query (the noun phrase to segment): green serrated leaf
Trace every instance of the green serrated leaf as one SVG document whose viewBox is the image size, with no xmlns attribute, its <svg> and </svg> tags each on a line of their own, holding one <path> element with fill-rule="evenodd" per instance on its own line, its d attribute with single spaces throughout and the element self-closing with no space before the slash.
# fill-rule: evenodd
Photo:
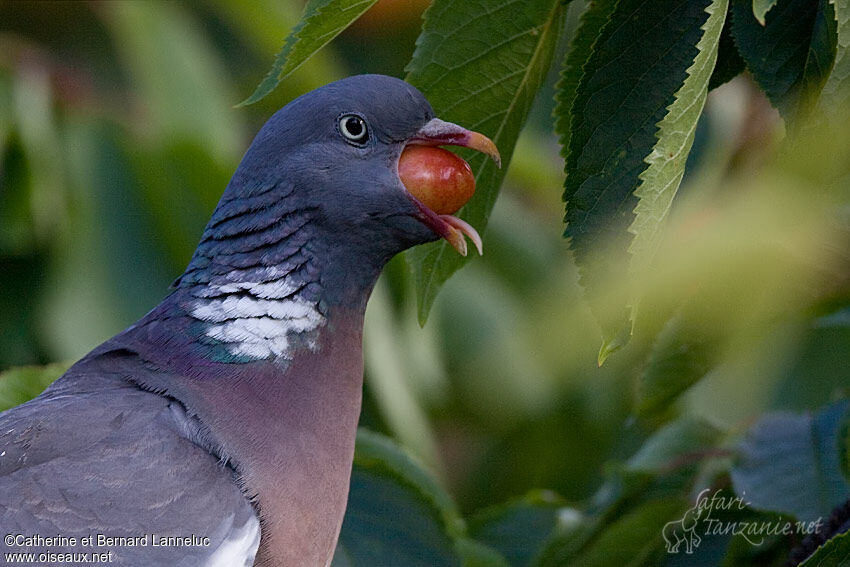
<svg viewBox="0 0 850 567">
<path fill-rule="evenodd" d="M 13 368 L 0 373 L 0 412 L 21 404 L 37 396 L 48 386 L 66 371 L 70 364 L 66 363 L 55 363 L 44 366 L 30 366 Z"/>
<path fill-rule="evenodd" d="M 574 251 L 586 295 L 603 331 L 605 344 L 601 357 L 624 345 L 623 330 L 629 322 L 628 297 L 622 282 L 628 281 L 629 268 L 628 250 L 634 235 L 628 230 L 633 221 L 637 198 L 633 193 L 640 181 L 639 175 L 649 166 L 644 160 L 656 145 L 656 125 L 665 117 L 699 52 L 696 45 L 704 35 L 702 28 L 708 18 L 709 0 L 686 2 L 671 0 L 648 2 L 637 0 L 620 0 L 593 44 L 582 73 L 570 111 L 568 146 L 565 150 L 567 177 L 564 191 L 567 227 L 565 233 Z M 561 100 L 568 101 L 570 93 L 564 93 Z"/>
<path fill-rule="evenodd" d="M 462 552 L 464 548 L 465 526 L 449 496 L 416 461 L 388 439 L 362 429 L 358 433 L 347 509 L 333 563 L 334 567 L 393 567 L 399 565 L 414 567 L 430 567 L 434 565 L 461 567 L 463 563 Z"/>
<path fill-rule="evenodd" d="M 631 255 L 630 274 L 633 280 L 639 278 L 649 269 L 658 246 L 662 232 L 662 228 L 684 174 L 687 158 L 693 144 L 696 127 L 704 106 L 710 80 L 717 58 L 720 37 L 724 24 L 729 0 L 713 0 L 706 10 L 710 15 L 701 28 L 705 31 L 697 44 L 698 54 L 687 71 L 687 77 L 679 90 L 662 121 L 658 123 L 657 143 L 645 160 L 648 166 L 639 176 L 640 184 L 634 194 L 640 199 L 634 211 L 635 218 L 628 230 L 635 236 L 628 249 Z M 631 321 L 633 326 L 637 317 L 639 298 L 633 291 L 631 302 Z"/>
<path fill-rule="evenodd" d="M 832 69 L 823 89 L 821 99 L 821 106 L 831 113 L 838 113 L 845 112 L 850 98 L 850 0 L 831 0 L 835 15 L 837 43 L 835 59 Z"/>
<path fill-rule="evenodd" d="M 765 25 L 765 16 L 774 6 L 778 0 L 752 0 L 752 12 L 757 21 L 763 26 Z"/>
<path fill-rule="evenodd" d="M 727 16 L 724 25 L 719 42 L 718 49 L 717 59 L 714 70 L 710 79 L 708 89 L 710 91 L 719 86 L 724 84 L 739 75 L 746 67 L 745 63 L 738 52 L 732 33 L 732 18 Z"/>
<path fill-rule="evenodd" d="M 828 0 L 779 0 L 776 5 L 766 16 L 764 27 L 756 20 L 749 0 L 734 0 L 732 5 L 733 33 L 738 50 L 756 81 L 786 120 L 792 120 L 803 110 L 807 110 L 808 102 L 816 99 L 830 71 L 835 54 L 834 41 L 834 17 Z"/>
<path fill-rule="evenodd" d="M 250 96 L 237 106 L 242 106 L 254 103 L 266 96 L 285 78 L 348 27 L 378 0 L 308 0 L 301 18 L 288 36 L 269 73 Z"/>
<path fill-rule="evenodd" d="M 518 135 L 527 118 L 536 94 L 547 75 L 562 26 L 565 9 L 561 0 L 435 0 L 425 13 L 423 28 L 413 57 L 407 68 L 407 80 L 423 92 L 441 118 L 483 133 L 493 139 L 501 152 L 503 167 L 499 170 L 489 159 L 466 152 L 458 152 L 469 161 L 475 176 L 476 193 L 459 215 L 483 233 L 511 158 Z M 442 284 L 467 261 L 444 241 L 413 248 L 405 254 L 413 271 L 418 297 L 418 314 L 420 322 L 424 322 Z"/>
<path fill-rule="evenodd" d="M 562 156 L 566 162 L 569 158 L 570 143 L 573 108 L 579 84 L 584 72 L 584 68 L 600 31 L 610 17 L 617 0 L 602 0 L 590 3 L 582 15 L 563 65 L 559 80 L 556 86 L 555 100 L 556 104 L 553 113 L 555 121 L 554 129 L 559 138 Z M 622 331 L 613 337 L 605 337 L 598 353 L 597 362 L 600 368 L 609 356 L 627 344 L 631 329 L 624 328 L 625 335 Z"/>
<path fill-rule="evenodd" d="M 601 30 L 610 16 L 618 0 L 601 0 L 590 3 L 582 15 L 563 65 L 559 80 L 556 86 L 554 116 L 554 129 L 559 138 L 562 156 L 567 160 L 570 146 L 571 126 L 573 113 L 572 109 L 585 65 L 589 58 L 594 44 Z"/>
<path fill-rule="evenodd" d="M 832 538 L 816 549 L 813 554 L 800 564 L 800 567 L 850 567 L 850 533 L 845 532 Z"/>
</svg>

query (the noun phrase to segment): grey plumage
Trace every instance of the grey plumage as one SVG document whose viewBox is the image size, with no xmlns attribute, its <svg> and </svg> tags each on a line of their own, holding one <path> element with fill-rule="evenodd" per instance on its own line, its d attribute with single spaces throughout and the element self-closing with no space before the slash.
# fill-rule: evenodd
<svg viewBox="0 0 850 567">
<path fill-rule="evenodd" d="M 210 565 L 230 539 L 239 539 L 257 523 L 255 511 L 239 489 L 234 469 L 208 450 L 198 425 L 176 401 L 139 389 L 103 368 L 107 365 L 83 365 L 46 390 L 39 398 L 0 415 L 0 444 L 4 453 L 0 459 L 0 521 L 3 534 L 35 535 L 77 537 L 76 546 L 7 547 L 6 552 L 28 550 L 37 553 L 48 551 L 55 553 L 113 552 L 111 563 L 119 565 Z M 84 547 L 80 540 L 90 536 L 128 537 L 146 536 L 145 546 Z M 195 547 L 153 546 L 155 536 L 209 536 L 209 544 Z M 249 559 L 259 543 L 259 532 L 254 528 L 255 540 L 247 544 L 244 559 Z"/>
<path fill-rule="evenodd" d="M 24 536 L 111 537 L 123 545 L 97 550 L 78 545 L 17 545 L 4 551 L 112 552 L 115 565 L 278 565 L 308 567 L 329 565 L 345 507 L 362 386 L 361 334 L 365 304 L 381 268 L 397 251 L 450 234 L 452 218 L 433 214 L 408 194 L 398 178 L 397 161 L 406 143 L 463 144 L 472 132 L 434 119 L 430 105 L 414 87 L 386 76 L 359 76 L 329 84 L 288 104 L 261 129 L 229 184 L 185 273 L 175 281 L 173 292 L 141 320 L 92 351 L 36 399 L 0 415 L 0 532 Z M 341 119 L 361 120 L 368 136 L 356 140 L 341 135 Z M 154 537 L 201 537 L 201 544 L 152 546 Z M 148 535 L 147 545 L 129 545 L 132 539 Z"/>
</svg>

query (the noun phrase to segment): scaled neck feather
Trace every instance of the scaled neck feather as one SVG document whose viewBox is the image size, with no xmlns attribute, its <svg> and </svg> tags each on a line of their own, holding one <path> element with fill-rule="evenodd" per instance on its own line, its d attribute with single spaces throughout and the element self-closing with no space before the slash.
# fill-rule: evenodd
<svg viewBox="0 0 850 567">
<path fill-rule="evenodd" d="M 294 196 L 292 188 L 269 185 L 240 190 L 234 199 L 226 192 L 208 225 L 186 272 L 176 282 L 177 290 L 172 300 L 190 321 L 189 331 L 194 334 L 202 356 L 216 362 L 234 363 L 273 360 L 285 365 L 298 350 L 316 351 L 319 333 L 328 324 L 329 312 L 335 305 L 344 304 L 346 311 L 363 309 L 383 262 L 363 262 L 345 251 L 337 236 L 323 231 L 320 207 L 303 206 Z"/>
</svg>

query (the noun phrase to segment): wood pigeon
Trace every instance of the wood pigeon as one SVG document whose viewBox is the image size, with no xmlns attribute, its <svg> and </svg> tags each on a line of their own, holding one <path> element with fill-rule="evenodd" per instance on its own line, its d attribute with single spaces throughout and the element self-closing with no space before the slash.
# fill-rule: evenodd
<svg viewBox="0 0 850 567">
<path fill-rule="evenodd" d="M 0 414 L 0 535 L 6 539 L 3 551 L 63 554 L 108 553 L 110 563 L 120 565 L 325 567 L 331 562 L 345 509 L 361 400 L 362 370 L 361 340 L 365 305 L 380 270 L 393 255 L 414 245 L 444 238 L 463 251 L 465 235 L 477 240 L 476 231 L 457 218 L 433 212 L 406 190 L 398 174 L 398 160 L 406 145 L 474 147 L 499 161 L 495 144 L 482 135 L 438 119 L 420 91 L 396 78 L 367 74 L 337 81 L 297 98 L 275 114 L 258 133 L 226 189 L 185 272 L 176 280 L 172 292 L 142 319 L 86 355 L 36 399 Z"/>
</svg>

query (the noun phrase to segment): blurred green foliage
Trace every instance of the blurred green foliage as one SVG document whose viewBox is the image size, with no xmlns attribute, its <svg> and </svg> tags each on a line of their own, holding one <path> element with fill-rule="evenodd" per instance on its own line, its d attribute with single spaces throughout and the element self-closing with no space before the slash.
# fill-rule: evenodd
<svg viewBox="0 0 850 567">
<path fill-rule="evenodd" d="M 758 86 L 777 97 L 791 89 L 795 117 L 802 106 L 795 86 L 817 74 L 804 60 L 800 72 L 775 89 L 759 67 L 710 93 L 697 123 L 682 185 L 657 240 L 655 257 L 634 283 L 611 277 L 595 281 L 595 292 L 618 315 L 638 284 L 642 299 L 630 342 L 599 368 L 600 319 L 588 309 L 573 256 L 562 239 L 563 158 L 551 125 L 557 72 L 538 71 L 541 88 L 518 140 L 497 203 L 482 203 L 482 218 L 488 218 L 484 255 L 456 274 L 436 297 L 427 326 L 418 327 L 414 277 L 401 257 L 390 263 L 369 305 L 365 342 L 367 381 L 362 425 L 393 436 L 424 464 L 412 464 L 370 436 L 361 439 L 352 491 L 361 512 L 390 472 L 400 485 L 384 487 L 386 514 L 409 509 L 405 533 L 438 524 L 434 548 L 464 565 L 491 564 L 471 536 L 516 565 L 779 565 L 796 539 L 777 540 L 756 548 L 732 534 L 704 539 L 698 557 L 663 553 L 662 528 L 683 515 L 704 485 L 731 490 L 731 470 L 760 480 L 764 468 L 735 469 L 734 455 L 754 419 L 805 422 L 807 417 L 775 417 L 774 412 L 812 412 L 848 394 L 850 359 L 850 110 L 836 85 L 827 122 L 805 121 L 787 129 Z M 297 2 L 202 0 L 191 2 L 0 2 L 0 368 L 74 360 L 154 307 L 184 268 L 207 220 L 251 136 L 274 110 L 305 91 L 345 75 L 369 71 L 401 76 L 414 51 L 426 2 L 380 1 L 258 103 L 237 108 L 267 72 L 302 10 Z M 41 388 L 58 371 L 52 366 L 46 374 L 26 370 L 0 375 L 0 407 L 18 403 Z M 375 550 L 356 546 L 370 519 L 343 532 L 340 566 L 375 559 Z M 583 2 L 563 8 L 562 38 L 573 39 Z M 588 238 L 588 254 L 605 259 L 624 253 L 602 238 Z M 595 34 L 616 3 L 597 2 L 588 19 Z M 752 506 L 746 517 L 760 521 L 795 509 Z M 829 423 L 843 451 L 846 478 L 847 418 Z M 770 3 L 731 0 L 732 11 L 748 16 L 757 3 L 762 17 Z M 737 51 L 725 52 L 721 35 L 717 64 L 740 70 Z M 552 42 L 554 61 L 562 60 L 570 42 Z M 579 36 L 574 44 L 590 53 L 596 35 Z M 832 1 L 847 33 L 847 3 Z M 755 37 L 749 54 L 761 54 Z M 582 89 L 580 72 L 571 88 Z"/>
</svg>

